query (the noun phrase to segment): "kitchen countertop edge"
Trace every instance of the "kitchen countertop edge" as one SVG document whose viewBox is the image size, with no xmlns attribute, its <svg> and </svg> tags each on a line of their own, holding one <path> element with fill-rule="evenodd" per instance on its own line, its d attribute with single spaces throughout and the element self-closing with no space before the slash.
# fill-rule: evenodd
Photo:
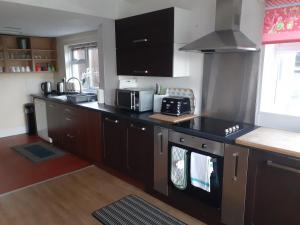
<svg viewBox="0 0 300 225">
<path fill-rule="evenodd" d="M 140 122 L 151 125 L 163 127 L 168 129 L 172 129 L 172 130 L 190 135 L 215 141 L 222 142 L 226 144 L 235 144 L 236 137 L 233 135 L 224 138 L 210 134 L 205 133 L 194 130 L 190 128 L 181 127 L 174 124 L 164 122 L 155 120 L 148 117 L 154 113 L 150 112 L 139 113 L 118 109 L 113 106 L 102 104 L 97 103 L 99 102 L 93 102 L 77 104 L 69 103 L 69 102 L 53 98 L 50 98 L 45 96 L 32 94 L 31 97 L 41 99 L 46 101 L 50 101 L 75 107 L 77 107 L 97 111 L 102 113 L 122 117 L 120 118 L 129 119 L 138 122 Z"/>
<path fill-rule="evenodd" d="M 295 132 L 291 132 L 280 130 L 262 127 L 239 137 L 235 140 L 235 143 L 239 145 L 247 147 L 266 151 L 292 157 L 300 158 L 300 148 L 299 146 L 299 150 L 290 143 L 293 139 L 297 139 L 299 138 L 294 138 L 295 135 L 299 136 L 300 134 Z M 269 135 L 274 136 L 274 141 L 273 139 L 271 144 L 270 136 L 268 137 L 265 135 Z M 300 140 L 294 145 L 300 146 Z M 259 138 L 255 138 L 255 135 L 259 135 Z M 281 143 L 285 142 L 284 143 L 290 142 L 289 143 L 284 145 Z M 264 140 L 265 143 L 261 143 L 263 142 L 260 140 Z M 274 132 L 274 135 L 270 135 L 273 134 Z M 270 144 L 267 143 L 269 142 Z"/>
</svg>

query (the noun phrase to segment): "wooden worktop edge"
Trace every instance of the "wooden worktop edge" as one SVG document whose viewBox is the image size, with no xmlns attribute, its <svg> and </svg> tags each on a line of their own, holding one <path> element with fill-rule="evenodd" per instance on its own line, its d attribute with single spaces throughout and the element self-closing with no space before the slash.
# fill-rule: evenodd
<svg viewBox="0 0 300 225">
<path fill-rule="evenodd" d="M 237 144 L 252 148 L 260 149 L 263 150 L 275 153 L 277 153 L 289 156 L 294 157 L 300 158 L 300 152 L 296 152 L 291 150 L 284 149 L 273 146 L 266 145 L 254 143 L 252 142 L 239 139 L 238 139 L 234 142 Z"/>
</svg>

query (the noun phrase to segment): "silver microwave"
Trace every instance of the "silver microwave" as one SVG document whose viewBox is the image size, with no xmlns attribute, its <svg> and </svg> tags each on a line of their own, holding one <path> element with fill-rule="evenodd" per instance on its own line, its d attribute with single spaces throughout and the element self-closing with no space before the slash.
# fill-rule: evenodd
<svg viewBox="0 0 300 225">
<path fill-rule="evenodd" d="M 118 108 L 125 109 L 132 111 L 140 112 L 151 111 L 153 110 L 153 100 L 154 90 L 148 89 L 142 89 L 134 88 L 132 89 L 116 89 L 116 105 Z"/>
</svg>

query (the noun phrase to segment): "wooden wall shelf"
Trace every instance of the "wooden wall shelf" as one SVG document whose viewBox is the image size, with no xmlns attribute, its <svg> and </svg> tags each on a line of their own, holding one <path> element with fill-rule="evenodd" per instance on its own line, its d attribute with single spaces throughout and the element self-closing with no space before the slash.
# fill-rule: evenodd
<svg viewBox="0 0 300 225">
<path fill-rule="evenodd" d="M 57 66 L 57 57 L 56 42 L 56 38 L 40 37 L 28 37 L 8 35 L 0 35 L 0 73 L 29 73 L 28 70 L 29 68 L 31 73 L 43 73 L 47 72 L 52 73 L 58 71 Z M 27 48 L 21 48 L 20 43 L 20 39 L 26 38 Z M 13 72 L 16 71 L 24 71 L 24 67 L 26 70 L 26 72 Z"/>
</svg>

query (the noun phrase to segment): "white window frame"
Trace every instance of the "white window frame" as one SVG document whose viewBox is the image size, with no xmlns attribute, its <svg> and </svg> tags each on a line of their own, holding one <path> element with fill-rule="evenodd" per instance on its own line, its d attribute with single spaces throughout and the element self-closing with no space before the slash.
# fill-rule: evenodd
<svg viewBox="0 0 300 225">
<path fill-rule="evenodd" d="M 64 46 L 66 71 L 66 80 L 67 80 L 74 76 L 73 75 L 72 69 L 72 65 L 82 63 L 81 60 L 77 61 L 73 59 L 73 50 L 77 48 L 86 48 L 85 53 L 86 57 L 84 61 L 85 64 L 88 65 L 89 63 L 88 57 L 89 57 L 88 51 L 88 47 L 94 47 L 98 48 L 98 43 L 95 41 L 91 41 L 93 42 L 89 42 L 78 44 L 74 44 L 66 45 Z M 97 91 L 95 90 L 99 87 L 92 87 L 87 91 Z M 99 77 L 100 75 L 100 67 L 99 69 Z"/>
<path fill-rule="evenodd" d="M 288 131 L 300 132 L 300 116 L 285 115 L 283 114 L 268 112 L 262 110 L 261 107 L 261 102 L 263 97 L 262 93 L 263 85 L 265 85 L 263 82 L 263 74 L 267 72 L 267 68 L 265 66 L 267 62 L 266 61 L 266 60 L 270 60 L 266 57 L 266 48 L 262 47 L 261 55 L 262 54 L 260 65 L 260 72 L 258 88 L 257 108 L 256 117 L 256 125 L 273 128 L 277 129 L 290 130 Z M 273 93 L 270 93 L 270 96 L 274 96 Z M 292 44 L 291 46 L 291 50 L 293 48 Z M 274 91 L 275 93 L 275 88 Z"/>
</svg>

